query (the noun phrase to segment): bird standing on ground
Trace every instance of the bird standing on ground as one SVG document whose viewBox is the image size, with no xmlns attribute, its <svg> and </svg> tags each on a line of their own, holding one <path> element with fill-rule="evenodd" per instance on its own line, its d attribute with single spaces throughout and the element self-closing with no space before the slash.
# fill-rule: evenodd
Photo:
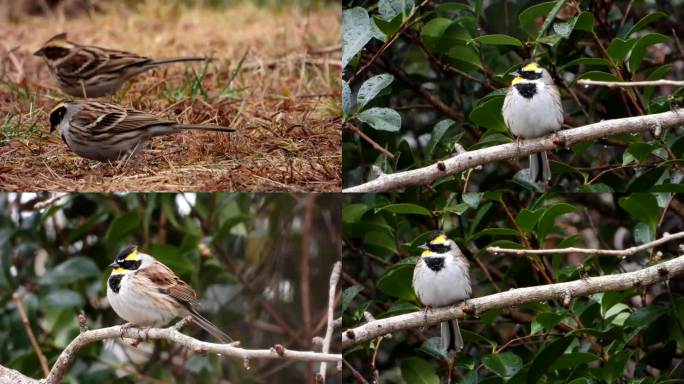
<svg viewBox="0 0 684 384">
<path fill-rule="evenodd" d="M 530 63 L 523 67 L 517 72 L 513 73 L 514 78 L 505 98 L 502 112 L 505 123 L 515 136 L 527 139 L 541 137 L 561 129 L 563 121 L 563 110 L 559 92 L 547 70 L 541 67 L 536 63 Z M 529 155 L 529 180 L 533 183 L 546 183 L 552 178 L 546 151 Z"/>
<path fill-rule="evenodd" d="M 453 240 L 447 238 L 444 233 L 436 232 L 430 236 L 426 244 L 419 246 L 423 251 L 415 267 L 413 277 L 413 287 L 417 296 L 423 304 L 429 307 L 439 307 L 452 305 L 469 298 L 472 292 L 469 274 L 469 263 Z M 441 323 L 441 348 L 447 351 L 459 351 L 464 347 L 457 319 Z"/>
<path fill-rule="evenodd" d="M 44 58 L 61 91 L 70 96 L 88 98 L 108 96 L 112 95 L 127 81 L 134 76 L 159 66 L 173 63 L 195 61 L 207 61 L 206 57 L 183 57 L 164 59 L 154 59 L 127 52 L 92 46 L 81 45 L 66 40 L 66 33 L 61 33 L 51 38 L 38 50 L 33 54 Z"/>
<path fill-rule="evenodd" d="M 50 132 L 58 129 L 65 144 L 76 154 L 83 157 L 104 162 L 117 160 L 126 155 L 133 156 L 141 147 L 144 142 L 152 137 L 176 133 L 182 130 L 200 130 L 224 132 L 234 132 L 233 128 L 205 125 L 192 125 L 180 124 L 175 121 L 162 119 L 150 113 L 135 110 L 111 104 L 102 103 L 95 101 L 76 100 L 69 102 L 60 102 L 53 107 L 50 112 Z"/>
</svg>

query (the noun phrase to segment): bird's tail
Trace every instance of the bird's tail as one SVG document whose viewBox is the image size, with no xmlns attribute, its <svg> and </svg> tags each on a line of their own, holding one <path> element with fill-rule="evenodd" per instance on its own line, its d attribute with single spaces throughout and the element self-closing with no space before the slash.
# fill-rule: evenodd
<svg viewBox="0 0 684 384">
<path fill-rule="evenodd" d="M 450 351 L 454 351 L 458 352 L 462 350 L 464 344 L 463 341 L 458 323 L 458 320 L 454 319 L 454 320 L 443 322 L 441 324 L 441 347 L 448 352 Z"/>
<path fill-rule="evenodd" d="M 230 343 L 234 341 L 230 337 L 201 315 L 198 311 L 194 309 L 190 309 L 190 312 L 193 318 L 194 323 L 195 322 L 202 328 L 215 337 L 223 343 Z"/>
<path fill-rule="evenodd" d="M 193 125 L 178 124 L 173 127 L 178 129 L 193 130 L 202 130 L 209 131 L 230 132 L 234 132 L 235 129 L 227 127 L 208 125 Z"/>
<path fill-rule="evenodd" d="M 551 173 L 548 158 L 546 152 L 537 152 L 539 153 L 534 153 L 529 156 L 529 178 L 530 182 L 535 183 L 544 183 L 548 182 L 551 178 Z"/>
<path fill-rule="evenodd" d="M 152 60 L 144 64 L 147 67 L 151 67 L 168 64 L 183 62 L 204 61 L 208 61 L 212 59 L 205 57 L 179 57 L 175 58 L 162 59 Z"/>
</svg>

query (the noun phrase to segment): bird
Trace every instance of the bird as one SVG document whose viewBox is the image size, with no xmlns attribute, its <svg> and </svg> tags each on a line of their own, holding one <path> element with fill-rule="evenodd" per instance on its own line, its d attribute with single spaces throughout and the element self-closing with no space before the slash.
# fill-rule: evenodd
<svg viewBox="0 0 684 384">
<path fill-rule="evenodd" d="M 532 62 L 524 66 L 517 72 L 512 73 L 514 77 L 505 97 L 503 105 L 502 112 L 505 123 L 515 136 L 527 139 L 541 137 L 561 129 L 563 121 L 563 109 L 559 92 L 548 71 L 536 63 Z M 551 178 L 551 173 L 546 152 L 539 152 L 529 155 L 529 181 L 533 183 L 547 183 Z"/>
<path fill-rule="evenodd" d="M 221 132 L 234 132 L 232 128 L 208 125 L 194 125 L 180 124 L 175 121 L 162 119 L 150 113 L 136 110 L 112 104 L 103 103 L 93 100 L 75 100 L 68 102 L 64 101 L 56 104 L 51 110 L 49 116 L 51 134 L 55 129 L 59 129 L 62 140 L 73 152 L 82 157 L 103 162 L 116 160 L 127 154 L 134 155 L 141 147 L 143 142 L 154 136 L 176 133 L 182 130 L 201 130 Z"/>
<path fill-rule="evenodd" d="M 133 325 L 144 327 L 157 327 L 168 324 L 173 318 L 191 316 L 194 322 L 223 343 L 230 343 L 234 341 L 226 334 L 199 313 L 199 303 L 195 291 L 185 282 L 178 277 L 172 270 L 152 256 L 139 251 L 137 246 L 131 245 L 123 248 L 117 255 L 114 262 L 109 265 L 112 269 L 107 284 L 107 298 L 111 306 L 117 315 Z"/>
<path fill-rule="evenodd" d="M 134 76 L 162 65 L 181 62 L 204 61 L 210 60 L 205 57 L 181 57 L 165 59 L 154 59 L 128 52 L 93 46 L 81 45 L 67 40 L 67 33 L 60 33 L 49 39 L 34 55 L 44 58 L 52 75 L 56 79 L 59 89 L 64 93 L 73 97 L 90 98 L 109 96 L 115 93 L 127 81 Z"/>
<path fill-rule="evenodd" d="M 422 251 L 421 256 L 415 266 L 413 276 L 413 288 L 416 295 L 421 302 L 429 308 L 452 305 L 465 300 L 469 298 L 472 292 L 469 273 L 469 263 L 453 240 L 449 238 L 442 232 L 434 232 L 428 237 L 428 241 L 419 247 Z M 464 346 L 457 319 L 441 322 L 441 348 L 448 352 L 452 351 L 459 352 Z"/>
</svg>

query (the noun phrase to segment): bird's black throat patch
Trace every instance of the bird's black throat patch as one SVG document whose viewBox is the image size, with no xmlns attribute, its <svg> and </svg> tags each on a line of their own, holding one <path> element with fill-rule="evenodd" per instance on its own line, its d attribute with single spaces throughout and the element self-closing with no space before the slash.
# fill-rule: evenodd
<svg viewBox="0 0 684 384">
<path fill-rule="evenodd" d="M 437 272 L 443 269 L 444 267 L 445 258 L 443 257 L 437 257 L 432 256 L 428 257 L 423 257 L 422 259 L 430 270 Z"/>
<path fill-rule="evenodd" d="M 118 275 L 114 275 L 110 276 L 108 283 L 110 288 L 113 292 L 118 293 L 120 289 L 120 287 L 121 281 L 124 275 L 122 274 L 116 274 Z"/>
<path fill-rule="evenodd" d="M 533 97 L 537 92 L 537 87 L 535 83 L 519 83 L 514 85 L 516 88 L 518 92 L 522 96 L 529 99 Z"/>
</svg>

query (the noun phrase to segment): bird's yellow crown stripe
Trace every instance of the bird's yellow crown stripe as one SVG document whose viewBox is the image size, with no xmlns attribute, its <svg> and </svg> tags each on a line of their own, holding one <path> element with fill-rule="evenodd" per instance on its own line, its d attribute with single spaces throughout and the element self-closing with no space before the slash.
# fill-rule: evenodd
<svg viewBox="0 0 684 384">
<path fill-rule="evenodd" d="M 133 251 L 126 256 L 124 260 L 136 261 L 139 257 L 138 258 L 138 253 L 137 249 L 134 249 Z"/>
<path fill-rule="evenodd" d="M 525 80 L 521 77 L 515 77 L 512 81 L 513 82 L 510 84 L 514 85 L 522 82 Z"/>
<path fill-rule="evenodd" d="M 65 104 L 64 102 L 60 102 L 57 104 L 50 110 L 50 114 L 51 114 L 58 109 L 64 106 Z"/>
<path fill-rule="evenodd" d="M 446 244 L 447 240 L 445 235 L 444 234 L 440 234 L 431 241 L 430 242 L 431 244 L 442 245 Z"/>
<path fill-rule="evenodd" d="M 112 270 L 112 275 L 119 274 L 123 274 L 125 272 L 124 268 L 118 267 L 120 268 L 116 268 Z"/>
<path fill-rule="evenodd" d="M 538 64 L 533 62 L 523 67 L 522 70 L 523 71 L 537 72 L 539 71 L 539 67 Z"/>
<path fill-rule="evenodd" d="M 421 257 L 427 257 L 432 255 L 434 253 L 431 250 L 427 249 L 425 250 L 421 253 Z"/>
</svg>

